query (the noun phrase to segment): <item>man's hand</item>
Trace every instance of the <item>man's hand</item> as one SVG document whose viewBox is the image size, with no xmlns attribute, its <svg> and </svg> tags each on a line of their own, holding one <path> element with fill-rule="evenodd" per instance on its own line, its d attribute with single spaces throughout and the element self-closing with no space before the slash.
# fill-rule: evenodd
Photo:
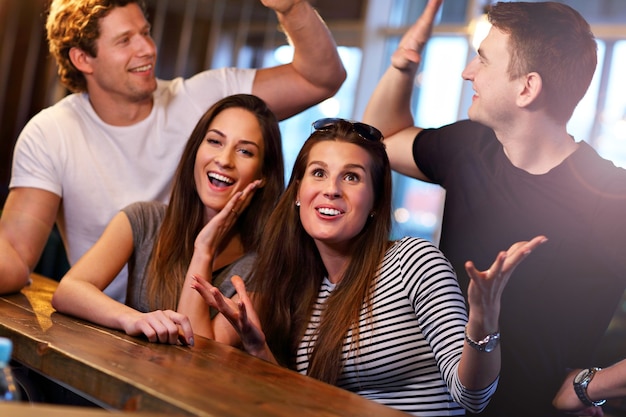
<svg viewBox="0 0 626 417">
<path fill-rule="evenodd" d="M 441 5 L 444 0 L 429 0 L 422 14 L 405 34 L 402 38 L 397 49 L 392 56 L 391 60 L 392 66 L 400 70 L 415 69 L 421 61 L 421 54 L 427 42 L 431 36 L 435 18 Z"/>
</svg>

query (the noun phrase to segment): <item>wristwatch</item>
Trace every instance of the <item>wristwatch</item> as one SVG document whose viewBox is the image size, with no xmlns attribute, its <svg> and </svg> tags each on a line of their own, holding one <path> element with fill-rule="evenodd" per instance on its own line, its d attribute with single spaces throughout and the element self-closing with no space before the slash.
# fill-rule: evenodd
<svg viewBox="0 0 626 417">
<path fill-rule="evenodd" d="M 481 352 L 489 352 L 493 351 L 498 344 L 500 339 L 500 333 L 498 332 L 487 335 L 486 337 L 478 341 L 475 341 L 470 338 L 467 331 L 467 325 L 465 328 L 465 338 L 469 345 L 473 348 Z"/>
<path fill-rule="evenodd" d="M 587 388 L 589 384 L 593 378 L 596 372 L 600 371 L 602 369 L 597 367 L 591 367 L 593 368 L 584 369 L 579 372 L 576 376 L 573 381 L 574 389 L 578 397 L 583 404 L 587 406 L 600 406 L 604 404 L 607 400 L 592 401 L 589 397 L 587 393 Z"/>
</svg>

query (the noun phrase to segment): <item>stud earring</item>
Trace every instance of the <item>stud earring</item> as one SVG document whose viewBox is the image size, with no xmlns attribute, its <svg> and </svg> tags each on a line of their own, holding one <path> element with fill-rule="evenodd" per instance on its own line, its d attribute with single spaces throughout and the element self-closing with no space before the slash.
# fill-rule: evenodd
<svg viewBox="0 0 626 417">
<path fill-rule="evenodd" d="M 371 218 L 373 218 L 375 216 L 375 212 L 371 212 L 369 216 Z"/>
<path fill-rule="evenodd" d="M 299 207 L 300 207 L 300 203 L 301 204 L 299 200 L 298 199 L 295 203 L 296 206 Z"/>
</svg>

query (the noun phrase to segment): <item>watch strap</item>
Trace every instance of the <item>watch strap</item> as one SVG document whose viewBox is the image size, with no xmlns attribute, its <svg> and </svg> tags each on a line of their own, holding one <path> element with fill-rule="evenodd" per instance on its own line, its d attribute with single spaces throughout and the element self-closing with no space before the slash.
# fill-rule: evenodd
<svg viewBox="0 0 626 417">
<path fill-rule="evenodd" d="M 594 401 L 589 398 L 587 391 L 588 386 L 595 374 L 602 369 L 597 367 L 591 367 L 593 368 L 584 369 L 580 371 L 574 379 L 573 383 L 575 392 L 580 401 L 586 406 L 590 407 L 595 406 L 600 406 L 604 404 L 607 400 L 602 400 Z"/>
<path fill-rule="evenodd" d="M 465 330 L 465 339 L 470 346 L 475 349 L 481 352 L 490 352 L 496 347 L 499 342 L 500 337 L 500 333 L 496 332 L 488 335 L 484 338 L 478 341 L 475 341 L 469 336 L 466 325 Z"/>
</svg>

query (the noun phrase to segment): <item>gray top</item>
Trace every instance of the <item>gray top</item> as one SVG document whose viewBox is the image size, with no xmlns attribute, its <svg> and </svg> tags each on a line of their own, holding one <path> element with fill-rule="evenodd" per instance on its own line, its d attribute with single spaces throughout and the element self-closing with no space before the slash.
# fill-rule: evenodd
<svg viewBox="0 0 626 417">
<path fill-rule="evenodd" d="M 159 202 L 138 202 L 129 205 L 122 210 L 128 217 L 131 225 L 133 236 L 134 251 L 128 262 L 129 275 L 126 305 L 142 312 L 149 312 L 145 274 L 148 262 L 166 211 L 166 205 Z M 233 263 L 213 272 L 212 284 L 219 289 L 225 297 L 230 298 L 236 293 L 230 279 L 234 275 L 240 275 L 245 283 L 250 275 L 256 254 L 248 253 Z M 218 312 L 211 308 L 211 317 L 215 316 Z"/>
</svg>

